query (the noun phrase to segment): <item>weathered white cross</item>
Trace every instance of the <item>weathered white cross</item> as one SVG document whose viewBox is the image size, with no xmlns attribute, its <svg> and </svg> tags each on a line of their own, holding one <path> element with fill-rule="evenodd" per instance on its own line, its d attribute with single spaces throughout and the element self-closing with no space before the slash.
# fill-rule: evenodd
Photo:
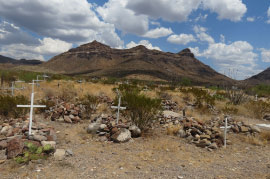
<svg viewBox="0 0 270 179">
<path fill-rule="evenodd" d="M 47 106 L 45 105 L 34 105 L 34 93 L 31 93 L 31 105 L 17 105 L 17 107 L 28 108 L 30 108 L 30 115 L 29 130 L 29 137 L 31 134 L 32 124 L 33 116 L 33 112 L 34 108 L 44 108 Z"/>
<path fill-rule="evenodd" d="M 258 101 L 258 95 L 256 93 L 255 97 L 255 101 Z"/>
<path fill-rule="evenodd" d="M 224 146 L 226 149 L 226 143 L 227 133 L 227 129 L 233 127 L 231 126 L 227 126 L 228 117 L 226 115 L 225 120 L 225 125 L 226 126 L 222 127 L 219 128 L 224 129 Z"/>
<path fill-rule="evenodd" d="M 116 123 L 118 124 L 119 120 L 119 116 L 120 110 L 124 110 L 127 108 L 125 107 L 121 107 L 121 96 L 118 90 L 117 89 L 118 99 L 118 106 L 111 106 L 112 109 L 117 109 L 117 119 Z"/>
</svg>

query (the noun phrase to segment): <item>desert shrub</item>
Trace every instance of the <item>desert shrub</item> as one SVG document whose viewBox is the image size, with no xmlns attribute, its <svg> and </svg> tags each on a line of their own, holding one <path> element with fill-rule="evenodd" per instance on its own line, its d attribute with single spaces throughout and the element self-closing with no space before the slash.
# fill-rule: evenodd
<svg viewBox="0 0 270 179">
<path fill-rule="evenodd" d="M 212 96 L 205 90 L 193 87 L 188 89 L 181 88 L 180 91 L 184 93 L 189 93 L 193 94 L 193 95 L 195 98 L 195 105 L 199 108 L 201 108 L 209 105 L 210 106 L 214 106 L 215 104 L 215 98 Z"/>
<path fill-rule="evenodd" d="M 141 130 L 147 130 L 150 126 L 155 119 L 156 121 L 156 116 L 158 113 L 161 107 L 161 100 L 159 99 L 153 99 L 141 94 L 138 88 L 131 85 L 123 85 L 118 88 L 121 92 L 123 105 L 127 106 L 127 113 L 131 119 L 134 124 L 138 126 Z"/>
<path fill-rule="evenodd" d="M 223 101 L 226 99 L 226 93 L 222 91 L 217 91 L 213 96 L 216 100 Z"/>
<path fill-rule="evenodd" d="M 26 114 L 27 113 L 29 109 L 25 108 L 18 108 L 17 105 L 21 105 L 28 104 L 30 103 L 28 99 L 24 96 L 14 96 L 4 95 L 0 95 L 0 115 L 2 115 L 8 117 L 12 117 L 16 118 Z"/>
<path fill-rule="evenodd" d="M 172 98 L 173 97 L 169 94 L 165 92 L 158 92 L 158 96 L 162 99 L 167 100 L 171 100 Z"/>
<path fill-rule="evenodd" d="M 252 91 L 260 97 L 269 97 L 270 95 L 270 85 L 263 84 L 259 84 L 261 85 L 258 85 L 252 88 Z"/>
<path fill-rule="evenodd" d="M 227 115 L 237 114 L 238 113 L 238 109 L 234 106 L 226 105 L 222 110 L 223 113 Z"/>
<path fill-rule="evenodd" d="M 62 88 L 59 95 L 60 98 L 65 101 L 71 101 L 73 100 L 76 95 L 77 97 L 77 93 L 74 87 L 74 85 L 70 84 L 66 84 L 68 85 L 62 86 Z"/>
<path fill-rule="evenodd" d="M 182 78 L 180 82 L 180 85 L 183 86 L 191 86 L 192 84 L 192 83 L 191 79 L 187 78 Z"/>
<path fill-rule="evenodd" d="M 56 105 L 54 101 L 46 99 L 43 99 L 39 101 L 39 104 L 42 105 L 46 105 L 46 107 L 44 108 L 37 108 L 36 111 L 38 113 L 43 113 L 47 110 L 51 110 L 49 109 L 53 107 Z"/>
<path fill-rule="evenodd" d="M 244 90 L 240 89 L 230 89 L 232 90 L 227 89 L 226 92 L 226 96 L 229 100 L 230 103 L 234 105 L 239 105 L 247 101 L 247 95 L 246 95 Z"/>
<path fill-rule="evenodd" d="M 269 102 L 258 100 L 260 101 L 250 101 L 245 105 L 247 109 L 249 109 L 253 114 L 256 118 L 260 118 L 261 120 L 265 114 L 270 113 L 270 104 Z"/>
<path fill-rule="evenodd" d="M 81 100 L 83 105 L 85 105 L 85 108 L 87 116 L 91 115 L 92 113 L 96 111 L 97 107 L 100 102 L 99 98 L 96 96 L 89 94 L 85 95 Z"/>
<path fill-rule="evenodd" d="M 17 163 L 21 164 L 23 163 L 27 163 L 32 160 L 45 159 L 47 159 L 49 153 L 53 152 L 54 150 L 52 146 L 48 144 L 43 147 L 39 147 L 34 144 L 30 142 L 26 142 L 25 145 L 26 150 L 25 148 L 23 155 L 15 157 L 14 159 Z"/>
</svg>

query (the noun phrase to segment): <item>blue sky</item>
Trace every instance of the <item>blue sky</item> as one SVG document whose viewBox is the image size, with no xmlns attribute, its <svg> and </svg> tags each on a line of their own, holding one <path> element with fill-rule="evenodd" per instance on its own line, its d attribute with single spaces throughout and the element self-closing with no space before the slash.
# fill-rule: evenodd
<svg viewBox="0 0 270 179">
<path fill-rule="evenodd" d="M 266 0 L 187 0 L 82 0 L 0 0 L 0 54 L 18 59 L 22 58 L 46 60 L 73 47 L 96 40 L 116 48 L 130 48 L 140 44 L 144 45 L 148 48 L 177 53 L 185 48 L 190 48 L 197 58 L 219 72 L 238 79 L 244 79 L 260 72 L 270 66 L 270 1 Z"/>
</svg>

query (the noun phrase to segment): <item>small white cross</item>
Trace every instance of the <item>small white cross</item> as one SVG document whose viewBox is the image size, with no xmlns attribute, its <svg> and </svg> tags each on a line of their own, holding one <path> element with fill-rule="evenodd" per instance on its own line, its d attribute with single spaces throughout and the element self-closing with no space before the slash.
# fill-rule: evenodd
<svg viewBox="0 0 270 179">
<path fill-rule="evenodd" d="M 219 128 L 224 129 L 224 146 L 226 149 L 226 143 L 227 133 L 227 129 L 233 127 L 231 126 L 227 126 L 227 123 L 228 117 L 225 117 L 225 125 L 226 126 L 222 127 Z"/>
<path fill-rule="evenodd" d="M 124 110 L 127 108 L 125 107 L 121 107 L 121 96 L 118 90 L 117 89 L 118 99 L 118 106 L 111 106 L 112 109 L 117 109 L 117 125 L 119 121 L 119 116 L 120 110 Z"/>
<path fill-rule="evenodd" d="M 36 108 L 44 108 L 47 106 L 45 105 L 36 105 L 32 104 L 34 103 L 34 93 L 32 93 L 31 96 L 31 105 L 17 105 L 17 107 L 28 108 L 30 108 L 30 115 L 29 130 L 29 137 L 31 134 L 32 125 L 33 113 L 33 109 Z"/>
<path fill-rule="evenodd" d="M 256 93 L 255 97 L 255 101 L 258 101 L 258 95 Z"/>
</svg>

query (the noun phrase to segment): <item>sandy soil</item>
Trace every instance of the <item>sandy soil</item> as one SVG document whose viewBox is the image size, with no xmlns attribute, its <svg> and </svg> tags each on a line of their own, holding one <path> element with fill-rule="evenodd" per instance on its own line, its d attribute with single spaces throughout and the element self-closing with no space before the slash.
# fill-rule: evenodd
<svg viewBox="0 0 270 179">
<path fill-rule="evenodd" d="M 49 124 L 55 127 L 55 131 L 59 131 L 57 148 L 70 149 L 73 151 L 74 155 L 70 157 L 66 157 L 64 161 L 56 161 L 51 157 L 45 161 L 39 161 L 31 162 L 27 165 L 20 165 L 11 160 L 7 161 L 3 164 L 0 164 L 0 179 L 11 178 L 63 178 L 67 179 L 82 178 L 163 178 L 246 178 L 266 178 L 270 179 L 270 145 L 262 146 L 256 146 L 246 143 L 241 140 L 241 136 L 234 134 L 229 134 L 229 139 L 233 142 L 226 149 L 222 148 L 212 152 L 205 149 L 199 148 L 192 144 L 188 144 L 186 140 L 178 137 L 165 135 L 165 131 L 160 130 L 156 130 L 145 137 L 138 138 L 123 144 L 117 144 L 109 142 L 99 142 L 97 137 L 92 136 L 86 133 L 84 129 L 88 124 L 88 120 L 80 124 L 73 125 L 49 121 Z"/>
</svg>

